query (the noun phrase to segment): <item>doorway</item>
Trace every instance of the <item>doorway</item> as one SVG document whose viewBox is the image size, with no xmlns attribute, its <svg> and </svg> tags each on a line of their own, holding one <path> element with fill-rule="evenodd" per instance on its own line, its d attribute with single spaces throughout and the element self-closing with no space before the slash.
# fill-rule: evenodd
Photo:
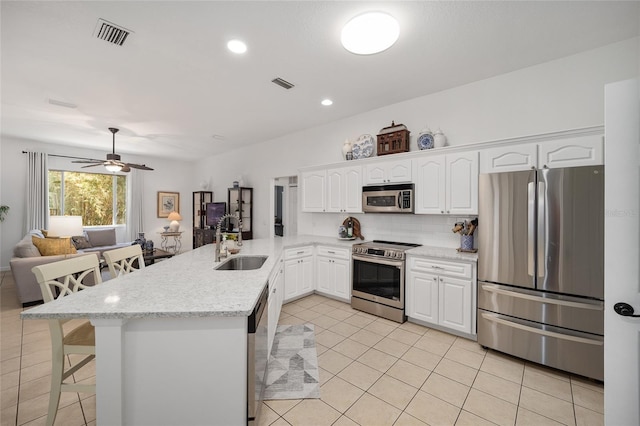
<svg viewBox="0 0 640 426">
<path fill-rule="evenodd" d="M 297 235 L 297 211 L 298 199 L 297 188 L 298 190 L 297 176 L 288 176 L 286 177 L 274 178 L 272 187 L 273 197 L 273 210 L 272 236 L 279 237 Z"/>
</svg>

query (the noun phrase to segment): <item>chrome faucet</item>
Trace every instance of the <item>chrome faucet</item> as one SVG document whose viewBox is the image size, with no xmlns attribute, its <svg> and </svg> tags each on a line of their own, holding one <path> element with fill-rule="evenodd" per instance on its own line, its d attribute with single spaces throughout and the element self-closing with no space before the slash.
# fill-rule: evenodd
<svg viewBox="0 0 640 426">
<path fill-rule="evenodd" d="M 216 231 L 215 262 L 219 262 L 221 253 L 220 254 L 221 236 L 221 228 L 222 222 L 226 219 L 236 219 L 238 226 L 238 235 L 237 246 L 242 246 L 242 223 L 241 219 L 237 216 L 230 214 L 225 214 L 219 221 L 216 227 Z"/>
</svg>

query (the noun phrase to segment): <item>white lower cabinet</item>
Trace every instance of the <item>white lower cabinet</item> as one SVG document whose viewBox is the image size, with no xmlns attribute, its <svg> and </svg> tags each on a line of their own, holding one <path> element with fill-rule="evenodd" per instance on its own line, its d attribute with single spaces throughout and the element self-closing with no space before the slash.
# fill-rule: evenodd
<svg viewBox="0 0 640 426">
<path fill-rule="evenodd" d="M 317 291 L 326 295 L 335 297 L 345 301 L 350 301 L 350 255 L 347 249 L 334 248 L 332 247 L 318 246 L 316 259 L 317 269 Z"/>
<path fill-rule="evenodd" d="M 284 259 L 284 302 L 310 293 L 314 291 L 314 265 L 313 246 L 305 246 L 307 247 L 294 248 L 285 250 Z"/>
<path fill-rule="evenodd" d="M 475 264 L 463 262 L 436 260 L 430 258 L 409 256 L 408 261 L 406 308 L 406 314 L 410 318 L 469 335 L 475 335 L 475 292 L 476 282 Z"/>
<path fill-rule="evenodd" d="M 269 279 L 268 316 L 268 353 L 271 353 L 279 318 L 284 299 L 284 265 L 282 257 L 277 263 Z"/>
</svg>

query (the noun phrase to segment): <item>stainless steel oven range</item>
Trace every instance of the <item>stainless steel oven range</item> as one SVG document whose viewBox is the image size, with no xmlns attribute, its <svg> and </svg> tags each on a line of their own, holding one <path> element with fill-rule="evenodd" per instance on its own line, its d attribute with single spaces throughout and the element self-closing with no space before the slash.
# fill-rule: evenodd
<svg viewBox="0 0 640 426">
<path fill-rule="evenodd" d="M 352 289 L 351 306 L 356 309 L 401 323 L 406 320 L 405 311 L 405 251 L 411 248 L 419 246 L 419 244 L 405 243 L 374 240 L 374 241 L 353 245 L 352 252 Z"/>
</svg>

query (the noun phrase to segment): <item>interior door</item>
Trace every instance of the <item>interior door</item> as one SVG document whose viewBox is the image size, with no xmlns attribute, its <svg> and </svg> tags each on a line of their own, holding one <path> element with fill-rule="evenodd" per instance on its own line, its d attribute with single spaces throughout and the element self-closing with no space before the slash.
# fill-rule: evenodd
<svg viewBox="0 0 640 426">
<path fill-rule="evenodd" d="M 640 425 L 640 318 L 625 317 L 616 313 L 613 308 L 616 303 L 623 302 L 633 307 L 636 315 L 640 313 L 640 234 L 640 174 L 639 170 L 640 148 L 640 84 L 638 78 L 605 85 L 605 165 L 607 172 L 605 187 L 605 208 L 607 212 L 605 220 L 605 419 L 607 424 L 626 425 Z"/>
</svg>

